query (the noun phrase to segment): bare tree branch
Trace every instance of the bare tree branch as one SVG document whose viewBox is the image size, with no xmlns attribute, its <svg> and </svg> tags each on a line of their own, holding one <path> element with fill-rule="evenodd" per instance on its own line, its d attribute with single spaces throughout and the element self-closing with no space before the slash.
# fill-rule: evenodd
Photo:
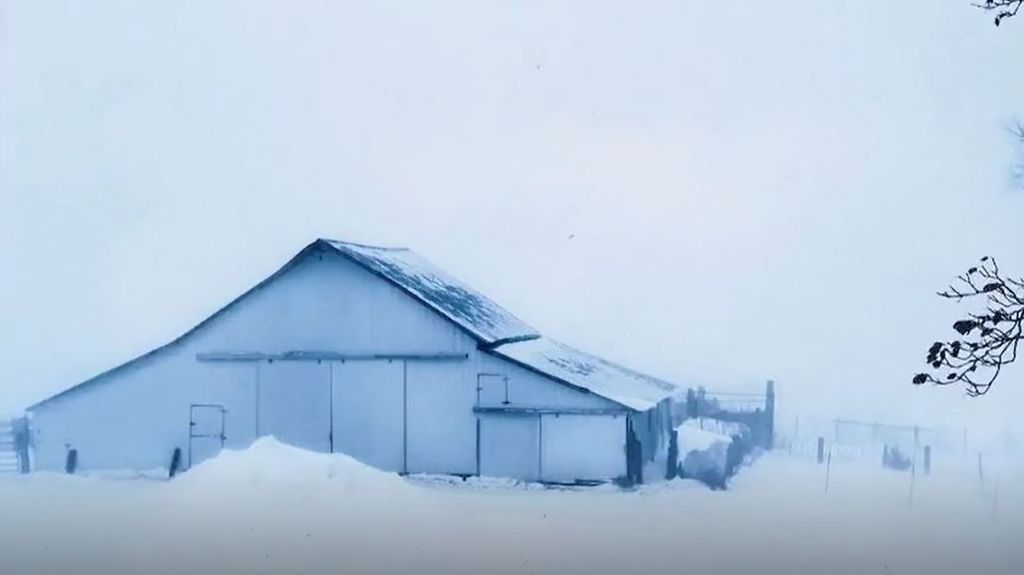
<svg viewBox="0 0 1024 575">
<path fill-rule="evenodd" d="M 1015 16 L 1021 8 L 1022 4 L 1024 4 L 1024 0 L 985 0 L 982 2 L 972 4 L 976 7 L 995 13 L 994 24 L 998 27 L 1004 19 Z"/>
<path fill-rule="evenodd" d="M 938 385 L 964 384 L 969 396 L 976 397 L 988 392 L 1001 373 L 1003 367 L 1016 361 L 1018 348 L 1024 336 L 1024 278 L 1005 277 L 993 257 L 983 257 L 979 264 L 957 278 L 959 283 L 938 294 L 942 297 L 956 301 L 971 300 L 983 302 L 984 311 L 980 313 L 968 313 L 966 318 L 953 323 L 953 328 L 961 337 L 948 342 L 935 342 L 928 350 L 926 360 L 933 373 L 919 373 L 913 379 L 914 384 L 932 383 Z"/>
</svg>

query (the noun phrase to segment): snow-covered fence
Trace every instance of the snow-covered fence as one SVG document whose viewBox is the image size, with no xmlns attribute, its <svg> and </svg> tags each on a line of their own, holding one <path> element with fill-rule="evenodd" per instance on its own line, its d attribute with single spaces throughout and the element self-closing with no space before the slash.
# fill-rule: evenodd
<svg viewBox="0 0 1024 575">
<path fill-rule="evenodd" d="M 676 425 L 688 420 L 704 418 L 745 425 L 749 430 L 752 445 L 766 449 L 772 448 L 774 443 L 774 427 L 775 397 L 774 382 L 769 380 L 763 393 L 712 392 L 702 388 L 688 390 L 685 397 L 676 403 Z"/>
<path fill-rule="evenodd" d="M 873 451 L 879 451 L 882 445 L 897 446 L 904 451 L 918 451 L 924 446 L 929 446 L 935 451 L 948 455 L 967 453 L 966 430 L 956 430 L 947 428 L 925 427 L 917 425 L 904 425 L 874 421 L 862 421 L 847 419 L 834 419 L 833 442 L 838 444 L 857 445 L 874 448 Z"/>
<path fill-rule="evenodd" d="M 826 442 L 824 448 L 825 454 L 830 454 L 833 459 L 844 461 L 860 460 L 869 455 L 874 457 L 874 450 L 867 450 L 862 446 Z M 818 455 L 818 438 L 804 439 L 789 440 L 783 449 L 788 451 L 790 455 L 810 459 L 816 459 Z M 881 451 L 879 450 L 879 458 Z"/>
<path fill-rule="evenodd" d="M 24 418 L 0 420 L 0 474 L 10 474 L 27 473 L 29 468 L 28 463 L 28 432 L 27 423 Z"/>
</svg>

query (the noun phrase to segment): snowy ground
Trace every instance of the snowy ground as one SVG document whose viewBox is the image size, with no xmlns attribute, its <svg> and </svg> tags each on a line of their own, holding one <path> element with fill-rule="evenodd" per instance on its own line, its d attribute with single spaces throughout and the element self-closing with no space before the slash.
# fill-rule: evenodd
<svg viewBox="0 0 1024 575">
<path fill-rule="evenodd" d="M 734 479 L 730 492 L 714 492 L 687 480 L 625 492 L 612 488 L 557 490 L 473 481 L 465 485 L 435 478 L 403 479 L 366 468 L 344 457 L 307 454 L 264 439 L 248 452 L 230 452 L 171 482 L 39 475 L 0 479 L 0 573 L 178 573 L 602 573 L 837 574 L 847 573 L 1024 574 L 1024 471 L 1006 466 L 988 470 L 987 485 L 979 485 L 975 463 L 937 460 L 933 476 L 918 476 L 911 496 L 909 475 L 877 469 L 876 462 L 833 462 L 829 493 L 824 494 L 824 467 L 780 453 L 768 455 Z"/>
</svg>

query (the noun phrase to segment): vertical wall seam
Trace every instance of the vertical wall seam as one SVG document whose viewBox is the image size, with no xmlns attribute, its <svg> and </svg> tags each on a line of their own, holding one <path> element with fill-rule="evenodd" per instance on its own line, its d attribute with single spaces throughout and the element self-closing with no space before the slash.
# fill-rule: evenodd
<svg viewBox="0 0 1024 575">
<path fill-rule="evenodd" d="M 403 361 L 402 415 L 402 445 L 403 449 L 402 458 L 403 456 L 402 469 L 404 474 L 408 474 L 408 428 L 407 424 L 408 406 L 407 396 L 408 394 L 408 361 Z"/>
<path fill-rule="evenodd" d="M 328 362 L 329 382 L 329 418 L 330 422 L 329 437 L 329 447 L 332 454 L 335 452 L 334 445 L 334 433 L 335 429 L 334 418 L 334 362 Z"/>
<path fill-rule="evenodd" d="M 254 419 L 255 427 L 255 439 L 259 439 L 261 436 L 260 423 L 260 363 L 255 361 L 255 395 L 254 399 L 255 407 L 255 415 Z"/>
<path fill-rule="evenodd" d="M 543 481 L 544 477 L 543 472 L 543 450 L 544 446 L 543 435 L 543 415 L 538 413 L 538 480 Z"/>
</svg>

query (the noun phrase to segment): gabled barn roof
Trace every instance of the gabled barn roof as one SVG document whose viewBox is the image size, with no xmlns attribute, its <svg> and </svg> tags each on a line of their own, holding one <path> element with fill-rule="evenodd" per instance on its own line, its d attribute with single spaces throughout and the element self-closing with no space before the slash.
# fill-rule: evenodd
<svg viewBox="0 0 1024 575">
<path fill-rule="evenodd" d="M 585 389 L 595 394 L 632 409 L 640 411 L 648 410 L 678 391 L 676 386 L 668 382 L 636 372 L 546 337 L 506 344 L 488 351 L 512 362 L 572 386 Z"/>
<path fill-rule="evenodd" d="M 364 245 L 333 240 L 320 240 L 323 244 L 347 257 L 368 270 L 387 280 L 456 324 L 486 346 L 495 346 L 509 342 L 538 338 L 540 333 L 479 292 L 464 284 L 407 248 L 389 248 Z"/>
<path fill-rule="evenodd" d="M 634 371 L 580 351 L 545 337 L 479 292 L 464 284 L 407 248 L 386 248 L 318 238 L 276 272 L 174 340 L 28 407 L 29 411 L 78 389 L 98 382 L 107 376 L 137 364 L 183 341 L 256 291 L 271 283 L 311 253 L 322 250 L 332 251 L 350 260 L 394 285 L 461 328 L 476 340 L 480 349 L 571 387 L 588 391 L 631 409 L 645 411 L 678 390 L 672 384 Z"/>
</svg>

